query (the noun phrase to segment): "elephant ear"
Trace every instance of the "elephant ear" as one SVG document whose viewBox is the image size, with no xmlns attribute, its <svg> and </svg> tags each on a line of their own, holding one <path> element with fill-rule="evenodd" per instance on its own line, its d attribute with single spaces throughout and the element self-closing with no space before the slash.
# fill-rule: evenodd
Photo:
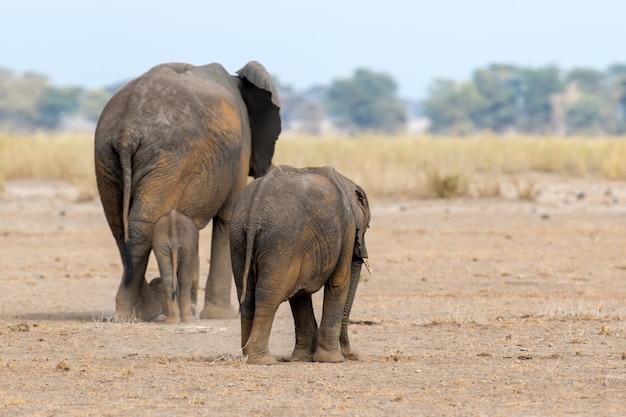
<svg viewBox="0 0 626 417">
<path fill-rule="evenodd" d="M 251 146 L 251 158 L 249 175 L 257 178 L 266 174 L 270 167 L 275 147 L 275 143 L 281 131 L 280 106 L 279 100 L 275 85 L 270 75 L 262 65 L 255 61 L 251 61 L 236 73 L 241 80 L 239 84 L 240 91 L 247 108 L 250 125 L 252 141 Z"/>
<path fill-rule="evenodd" d="M 368 200 L 364 191 L 360 186 L 356 186 L 353 197 L 355 205 L 358 206 L 358 210 L 355 214 L 356 235 L 355 244 L 355 255 L 362 258 L 368 258 L 364 235 L 369 225 L 370 217 L 370 212 Z"/>
</svg>

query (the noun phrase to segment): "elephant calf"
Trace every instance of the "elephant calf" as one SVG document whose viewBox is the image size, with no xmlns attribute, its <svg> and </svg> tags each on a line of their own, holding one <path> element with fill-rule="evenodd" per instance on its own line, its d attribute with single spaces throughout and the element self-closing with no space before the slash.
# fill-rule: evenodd
<svg viewBox="0 0 626 417">
<path fill-rule="evenodd" d="M 301 361 L 338 362 L 348 359 L 356 359 L 356 355 L 351 352 L 347 329 L 349 316 L 363 263 L 369 268 L 364 236 L 371 217 L 368 201 L 363 189 L 330 167 L 298 169 L 286 166 L 280 166 L 252 182 L 239 197 L 235 205 L 231 226 L 231 257 L 235 281 L 240 299 L 242 348 L 249 364 L 272 364 L 277 361 L 268 351 L 268 343 L 275 312 L 283 301 L 289 300 L 295 324 L 295 346 L 291 359 Z M 314 314 L 311 295 L 324 287 L 324 304 L 319 330 Z"/>
<path fill-rule="evenodd" d="M 192 219 L 176 210 L 172 210 L 158 220 L 154 227 L 152 245 L 161 276 L 162 289 L 165 295 L 165 301 L 167 308 L 167 314 L 164 323 L 195 322 L 195 317 L 192 311 L 192 302 L 195 311 L 195 304 L 197 296 L 197 291 L 199 276 L 199 262 L 198 249 L 199 231 Z"/>
</svg>

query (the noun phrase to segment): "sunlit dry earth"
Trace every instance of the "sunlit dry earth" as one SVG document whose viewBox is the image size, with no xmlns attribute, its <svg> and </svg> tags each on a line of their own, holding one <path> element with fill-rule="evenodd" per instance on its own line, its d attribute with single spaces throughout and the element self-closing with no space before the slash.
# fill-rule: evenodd
<svg viewBox="0 0 626 417">
<path fill-rule="evenodd" d="M 539 194 L 533 202 L 514 198 L 434 200 L 372 199 L 373 221 L 366 237 L 374 276 L 363 275 L 352 312 L 351 341 L 362 360 L 337 364 L 280 362 L 272 367 L 244 365 L 239 350 L 239 320 L 199 321 L 194 325 L 167 325 L 148 323 L 119 323 L 111 320 L 121 267 L 117 251 L 98 202 L 77 202 L 78 192 L 64 183 L 22 181 L 7 183 L 0 200 L 0 416 L 86 416 L 257 415 L 261 416 L 500 415 L 621 415 L 626 404 L 626 183 L 547 177 L 534 178 Z M 288 356 L 294 344 L 293 324 L 287 303 L 278 310 L 269 349 L 278 357 Z M 201 232 L 201 274 L 206 276 L 209 265 L 209 229 Z M 148 279 L 158 276 L 155 261 L 150 263 Z"/>
</svg>

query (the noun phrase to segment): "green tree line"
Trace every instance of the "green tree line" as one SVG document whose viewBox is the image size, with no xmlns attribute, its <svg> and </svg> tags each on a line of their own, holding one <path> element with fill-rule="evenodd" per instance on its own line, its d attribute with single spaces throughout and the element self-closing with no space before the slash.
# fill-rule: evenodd
<svg viewBox="0 0 626 417">
<path fill-rule="evenodd" d="M 360 68 L 349 77 L 333 80 L 329 85 L 317 86 L 303 92 L 278 82 L 284 126 L 297 126 L 298 130 L 313 134 L 323 133 L 321 127 L 326 121 L 345 133 L 371 131 L 395 134 L 405 132 L 411 117 L 426 117 L 430 123 L 429 132 L 451 135 L 466 135 L 479 132 L 575 135 L 626 135 L 626 64 L 615 64 L 602 71 L 589 68 L 578 68 L 564 72 L 554 65 L 536 68 L 502 64 L 493 64 L 475 70 L 468 81 L 438 79 L 432 83 L 423 102 L 416 106 L 417 99 L 407 101 L 399 98 L 397 82 L 390 75 Z M 104 105 L 123 83 L 106 88 L 92 90 L 79 87 L 61 87 L 52 85 L 45 76 L 30 72 L 21 75 L 0 66 L 0 129 L 23 131 L 40 129 L 49 130 L 63 128 L 63 122 L 69 119 L 83 120 L 92 124 L 96 122 Z M 423 108 L 423 114 L 412 114 L 410 108 Z"/>
<path fill-rule="evenodd" d="M 398 96 L 398 87 L 396 82 L 390 75 L 361 68 L 356 70 L 351 77 L 335 79 L 328 86 L 316 86 L 306 91 L 297 91 L 290 87 L 278 82 L 279 95 L 283 105 L 281 111 L 283 122 L 287 127 L 293 124 L 298 124 L 300 131 L 315 135 L 322 133 L 321 126 L 325 119 L 329 121 L 339 130 L 349 133 L 354 133 L 366 131 L 381 132 L 392 134 L 401 133 L 406 127 L 409 115 L 406 104 Z"/>
<path fill-rule="evenodd" d="M 437 80 L 430 86 L 425 104 L 425 116 L 431 120 L 430 130 L 435 133 L 456 134 L 462 135 L 482 131 L 492 131 L 497 133 L 518 132 L 534 134 L 582 135 L 615 134 L 622 135 L 626 133 L 626 64 L 614 64 L 604 71 L 587 68 L 576 68 L 565 72 L 554 66 L 532 68 L 500 64 L 493 64 L 474 71 L 470 80 L 462 82 L 447 80 Z"/>
<path fill-rule="evenodd" d="M 64 118 L 73 117 L 92 122 L 96 122 L 102 109 L 112 94 L 104 89 L 89 90 L 79 87 L 60 87 L 52 85 L 46 76 L 30 72 L 21 75 L 5 68 L 0 68 L 0 129 L 15 131 L 28 131 L 38 129 L 49 130 L 58 128 Z"/>
</svg>

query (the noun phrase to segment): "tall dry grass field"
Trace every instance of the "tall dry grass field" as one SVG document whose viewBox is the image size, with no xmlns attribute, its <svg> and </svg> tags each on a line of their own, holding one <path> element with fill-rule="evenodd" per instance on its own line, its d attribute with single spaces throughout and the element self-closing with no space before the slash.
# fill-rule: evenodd
<svg viewBox="0 0 626 417">
<path fill-rule="evenodd" d="M 356 138 L 322 137 L 283 137 L 277 142 L 274 163 L 291 165 L 297 167 L 331 165 L 361 185 L 372 195 L 380 196 L 397 195 L 412 196 L 453 197 L 462 195 L 487 196 L 498 194 L 501 177 L 517 180 L 532 172 L 545 172 L 576 176 L 590 175 L 612 179 L 626 179 L 626 140 L 622 138 L 593 138 L 527 137 L 523 136 L 503 137 L 488 135 L 466 138 L 433 137 L 391 137 L 372 135 L 364 135 Z M 7 180 L 27 178 L 40 179 L 63 179 L 75 185 L 87 196 L 97 196 L 93 163 L 93 134 L 86 133 L 64 135 L 38 134 L 30 136 L 0 134 L 0 185 Z"/>
<path fill-rule="evenodd" d="M 43 133 L 28 136 L 22 135 L 0 134 L 0 187 L 6 180 L 21 179 L 56 179 L 65 180 L 79 188 L 87 196 L 97 197 L 95 178 L 93 148 L 93 135 L 87 134 L 48 134 Z"/>
<path fill-rule="evenodd" d="M 502 177 L 514 182 L 531 172 L 543 172 L 574 176 L 592 175 L 612 179 L 626 179 L 626 140 L 622 138 L 593 138 L 531 137 L 524 136 L 506 137 L 486 135 L 469 138 L 458 138 L 429 136 L 421 137 L 402 137 L 364 136 L 351 139 L 326 137 L 321 139 L 302 137 L 283 138 L 278 142 L 275 157 L 275 164 L 292 164 L 298 166 L 321 165 L 332 165 L 373 194 L 442 197 L 451 197 L 470 194 L 478 197 L 497 195 Z"/>
</svg>

